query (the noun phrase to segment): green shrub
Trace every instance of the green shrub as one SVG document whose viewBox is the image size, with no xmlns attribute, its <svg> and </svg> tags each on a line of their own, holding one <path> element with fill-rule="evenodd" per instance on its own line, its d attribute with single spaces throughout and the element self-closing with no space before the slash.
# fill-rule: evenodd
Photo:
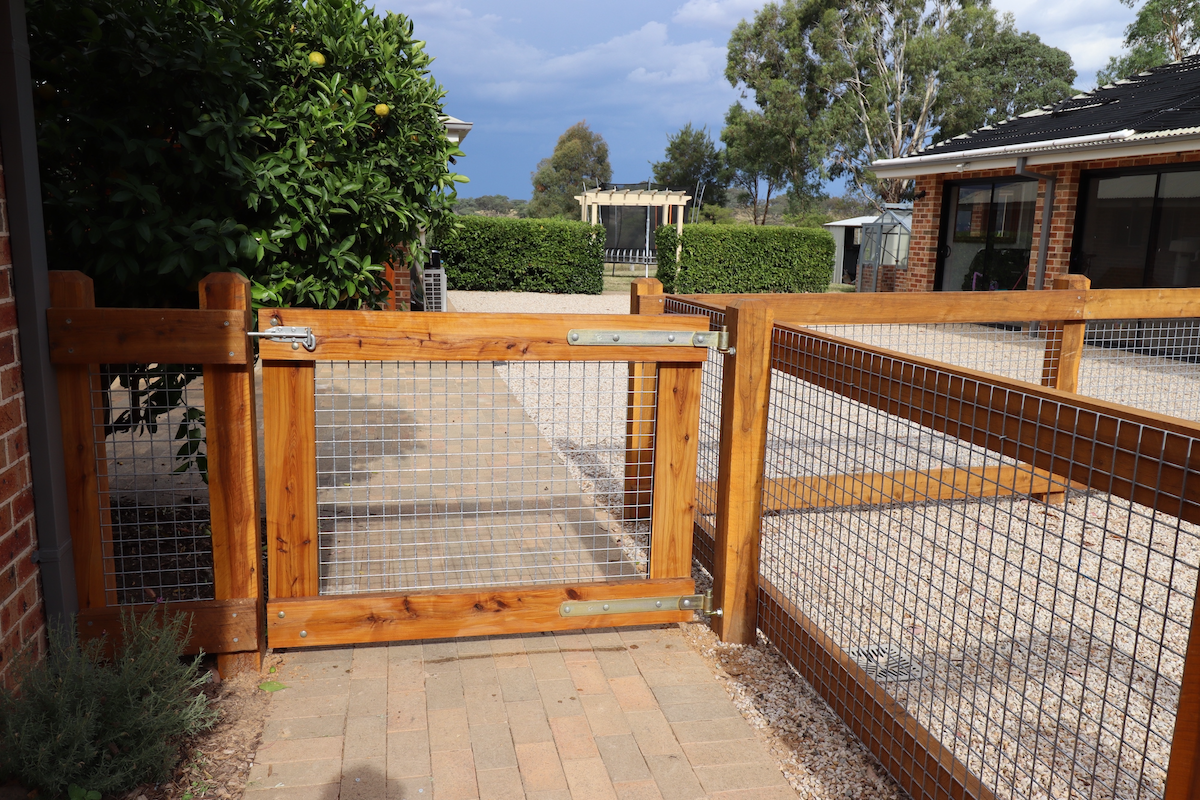
<svg viewBox="0 0 1200 800">
<path fill-rule="evenodd" d="M 658 278 L 668 293 L 697 293 L 823 292 L 828 288 L 832 274 L 835 246 L 832 236 L 826 230 L 786 227 L 730 225 L 688 225 L 683 228 L 681 262 L 676 264 L 676 250 L 679 239 L 674 227 L 664 226 L 657 229 Z"/>
<path fill-rule="evenodd" d="M 496 218 L 466 216 L 458 219 L 458 225 L 438 237 L 437 246 L 441 251 L 449 288 L 462 290 L 600 294 L 603 288 L 604 228 L 581 222 L 560 220 Z"/>
<path fill-rule="evenodd" d="M 55 797 L 74 784 L 90 791 L 115 792 L 167 777 L 175 761 L 181 738 L 212 726 L 217 716 L 198 687 L 204 682 L 198 658 L 186 664 L 179 659 L 189 632 L 185 616 L 150 611 L 137 618 L 130 614 L 122 617 L 122 642 L 111 660 L 105 657 L 102 639 L 80 644 L 72 629 L 52 628 L 47 658 L 21 672 L 19 695 L 0 693 L 0 770 Z"/>
</svg>

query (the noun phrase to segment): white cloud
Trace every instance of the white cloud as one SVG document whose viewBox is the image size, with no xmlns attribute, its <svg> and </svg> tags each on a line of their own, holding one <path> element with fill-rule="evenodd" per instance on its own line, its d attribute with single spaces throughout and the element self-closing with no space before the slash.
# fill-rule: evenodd
<svg viewBox="0 0 1200 800">
<path fill-rule="evenodd" d="M 752 18 L 757 10 L 764 5 L 763 0 L 687 0 L 674 14 L 672 21 L 682 24 L 715 28 L 728 32 L 741 20 Z"/>
<path fill-rule="evenodd" d="M 1047 44 L 1063 49 L 1071 55 L 1079 76 L 1076 83 L 1079 88 L 1088 88 L 1094 85 L 1095 72 L 1106 65 L 1109 59 L 1121 52 L 1125 28 L 1133 19 L 1134 11 L 1122 5 L 1120 0 L 1057 0 L 1050 4 L 1042 0 L 996 0 L 993 4 L 998 11 L 1013 13 L 1017 29 L 1035 32 Z"/>
</svg>

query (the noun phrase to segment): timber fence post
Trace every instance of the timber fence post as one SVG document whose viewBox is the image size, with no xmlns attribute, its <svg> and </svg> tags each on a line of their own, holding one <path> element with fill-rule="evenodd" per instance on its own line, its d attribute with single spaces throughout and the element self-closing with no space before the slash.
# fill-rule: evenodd
<svg viewBox="0 0 1200 800">
<path fill-rule="evenodd" d="M 624 507 L 623 520 L 628 521 L 648 520 L 651 516 L 653 464 L 653 439 L 655 423 L 656 363 L 628 362 L 628 388 Z M 638 278 L 631 283 L 630 313 L 634 315 L 654 315 L 663 313 L 664 301 L 661 282 L 653 278 Z"/>
<path fill-rule="evenodd" d="M 1080 363 L 1086 327 L 1086 322 L 1083 318 L 1052 323 L 1048 328 L 1042 384 L 1049 387 L 1077 393 Z M 1086 304 L 1086 294 L 1090 287 L 1090 280 L 1084 275 L 1071 275 L 1054 279 L 1053 286 L 1054 290 L 1075 290 L 1084 294 L 1080 303 L 1081 311 Z"/>
<path fill-rule="evenodd" d="M 93 402 L 93 394 L 103 390 L 100 376 L 87 364 L 59 364 L 56 368 L 59 395 L 68 504 L 68 517 L 71 530 L 78 602 L 81 610 L 101 609 L 118 604 L 115 589 L 110 590 L 105 583 L 105 560 L 112 558 L 112 527 L 109 503 L 107 464 L 104 435 L 104 411 Z M 95 308 L 93 279 L 78 271 L 49 271 L 51 308 Z"/>
<path fill-rule="evenodd" d="M 246 669 L 259 670 L 265 650 L 265 609 L 262 590 L 262 539 L 259 519 L 258 464 L 253 350 L 248 347 L 245 364 L 204 365 L 204 389 L 206 452 L 208 464 L 215 600 L 254 599 L 258 637 L 253 651 L 218 654 L 218 670 L 223 677 Z M 244 311 L 246 330 L 251 330 L 251 301 L 249 280 L 235 273 L 213 273 L 200 282 L 200 308 Z"/>
<path fill-rule="evenodd" d="M 756 641 L 763 479 L 770 387 L 773 320 L 771 305 L 761 300 L 737 300 L 725 309 L 733 353 L 726 357 L 723 378 L 714 555 L 714 605 L 724 612 L 713 620 L 716 631 L 724 642 L 751 644 Z"/>
<path fill-rule="evenodd" d="M 1197 800 L 1200 796 L 1200 602 L 1194 602 L 1180 688 L 1178 705 L 1171 745 L 1164 794 L 1165 800 Z M 1181 495 L 1186 497 L 1188 493 L 1200 490 L 1195 484 L 1196 472 L 1185 473 Z M 1200 457 L 1200 453 L 1189 452 L 1188 462 L 1195 463 Z"/>
</svg>

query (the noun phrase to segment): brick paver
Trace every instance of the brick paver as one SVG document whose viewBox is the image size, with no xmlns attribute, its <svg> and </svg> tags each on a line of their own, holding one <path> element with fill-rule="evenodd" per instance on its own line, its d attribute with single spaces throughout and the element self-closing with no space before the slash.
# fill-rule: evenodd
<svg viewBox="0 0 1200 800">
<path fill-rule="evenodd" d="M 285 652 L 276 677 L 288 687 L 275 693 L 244 799 L 397 800 L 539 800 L 747 798 L 796 798 L 763 744 L 745 722 L 701 659 L 688 648 L 677 625 L 643 628 L 485 638 Z"/>
</svg>

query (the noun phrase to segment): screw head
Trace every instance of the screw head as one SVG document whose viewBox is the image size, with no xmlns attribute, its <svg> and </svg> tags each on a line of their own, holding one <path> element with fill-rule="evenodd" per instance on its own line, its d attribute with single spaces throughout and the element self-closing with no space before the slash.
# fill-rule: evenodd
<svg viewBox="0 0 1200 800">
<path fill-rule="evenodd" d="M 299 634 L 301 638 L 306 638 L 307 636 L 307 632 L 306 630 L 302 630 Z"/>
<path fill-rule="evenodd" d="M 239 642 L 239 638 L 238 637 L 234 637 L 233 640 L 234 643 L 238 643 Z"/>
<path fill-rule="evenodd" d="M 74 353 L 74 348 L 68 348 L 68 353 Z"/>
<path fill-rule="evenodd" d="M 668 342 L 674 342 L 676 338 L 674 334 L 669 334 L 667 337 Z"/>
<path fill-rule="evenodd" d="M 619 342 L 620 338 L 619 334 L 614 334 L 611 339 L 615 342 Z"/>
<path fill-rule="evenodd" d="M 297 342 L 292 342 L 292 349 L 294 350 L 298 350 L 299 348 L 299 343 Z"/>
<path fill-rule="evenodd" d="M 238 613 L 236 612 L 232 612 L 231 616 L 234 618 L 238 617 Z"/>
<path fill-rule="evenodd" d="M 230 323 L 227 319 L 226 321 L 223 322 L 223 326 L 225 327 L 229 327 Z"/>
<path fill-rule="evenodd" d="M 656 601 L 655 605 L 657 609 L 662 607 L 662 601 Z"/>
<path fill-rule="evenodd" d="M 228 355 L 231 357 L 232 357 L 235 355 L 234 351 L 229 351 Z"/>
<path fill-rule="evenodd" d="M 72 320 L 71 318 L 67 318 L 65 321 L 65 324 L 72 324 Z"/>
<path fill-rule="evenodd" d="M 608 611 L 610 607 L 608 603 L 602 605 L 603 610 Z"/>
<path fill-rule="evenodd" d="M 278 618 L 282 618 L 281 619 L 285 617 L 285 612 L 281 611 L 280 611 L 278 613 Z"/>
<path fill-rule="evenodd" d="M 570 336 L 571 340 L 574 341 L 578 341 L 580 337 L 578 333 L 576 332 L 572 332 Z"/>
<path fill-rule="evenodd" d="M 571 607 L 567 606 L 563 606 L 563 612 L 566 613 L 570 613 L 571 611 Z"/>
</svg>

